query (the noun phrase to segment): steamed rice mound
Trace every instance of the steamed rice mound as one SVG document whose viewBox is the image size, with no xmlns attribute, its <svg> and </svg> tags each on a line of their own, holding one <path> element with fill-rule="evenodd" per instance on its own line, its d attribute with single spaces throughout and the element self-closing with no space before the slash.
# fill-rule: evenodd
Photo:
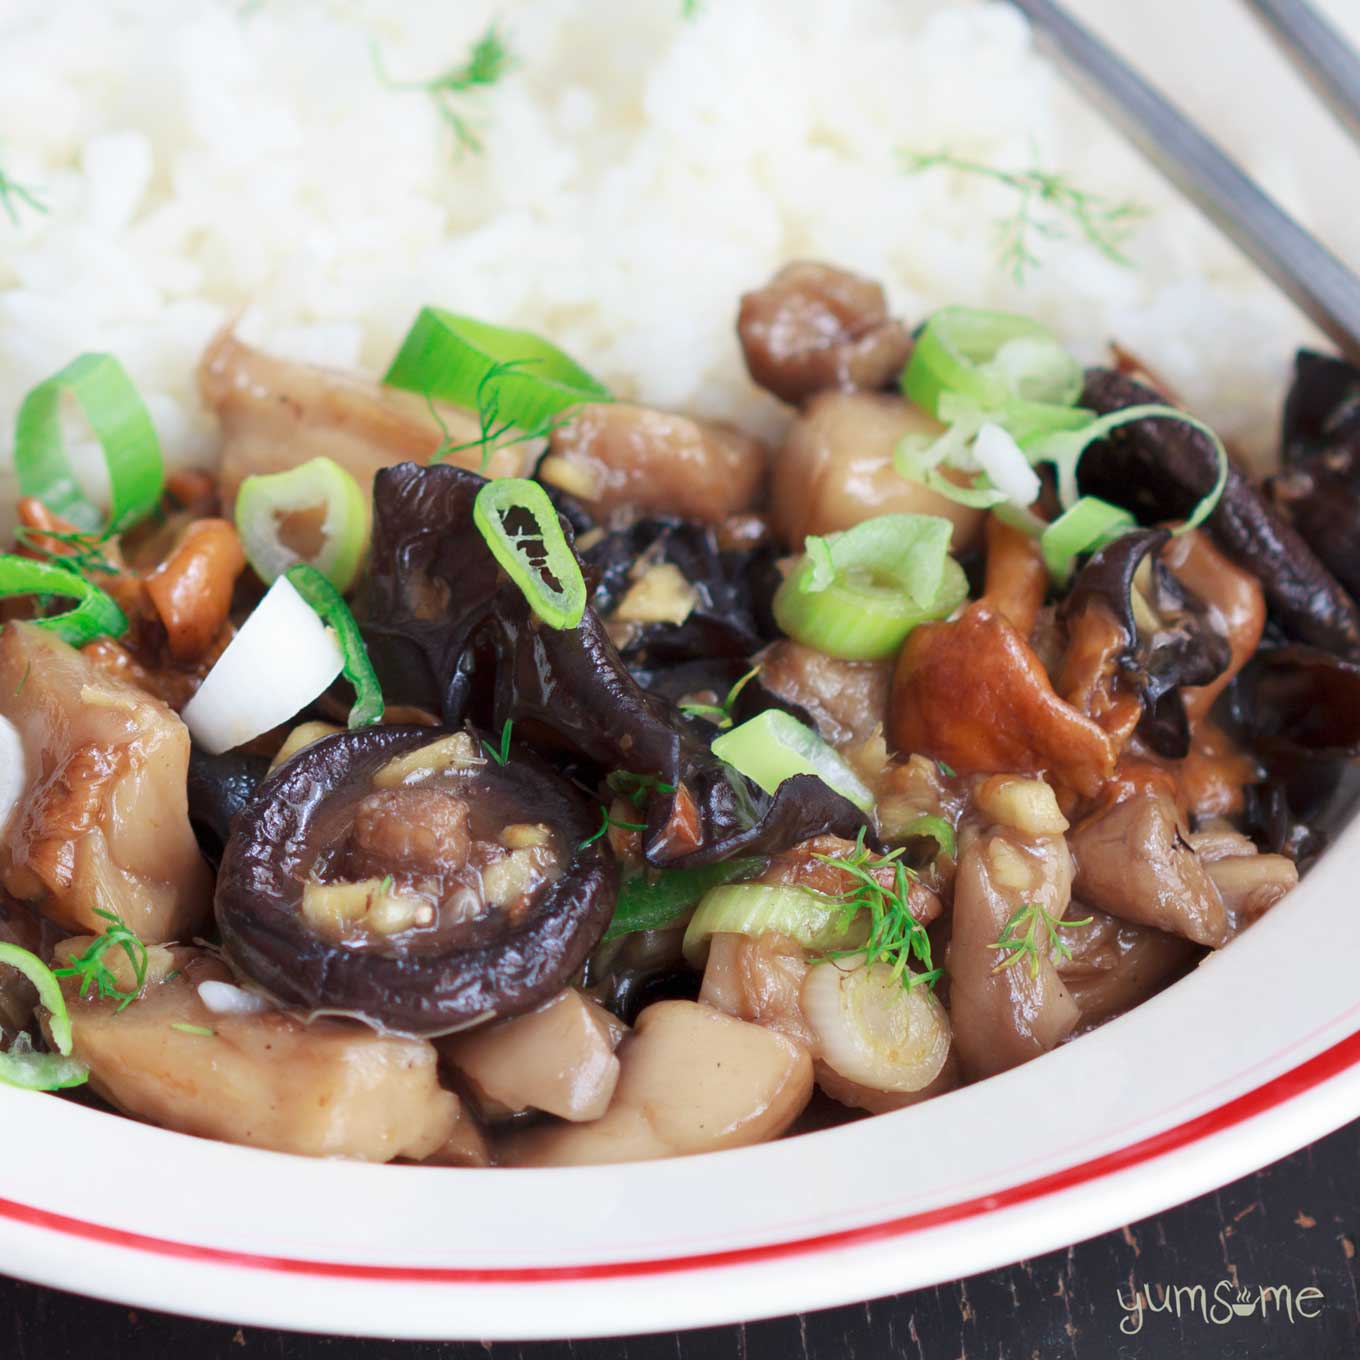
<svg viewBox="0 0 1360 1360">
<path fill-rule="evenodd" d="M 31 386 L 86 349 L 116 352 L 145 394 L 173 465 L 211 461 L 216 437 L 194 394 L 194 364 L 214 330 L 240 311 L 243 337 L 296 358 L 380 372 L 420 304 L 432 302 L 550 336 L 623 396 L 732 419 L 771 434 L 785 416 L 746 380 L 733 335 L 734 299 L 792 257 L 824 257 L 884 281 L 895 309 L 913 322 L 942 302 L 1011 307 L 1044 319 L 1089 359 L 1113 336 L 1144 357 L 1205 417 L 1258 452 L 1269 446 L 1288 355 L 1305 330 L 1287 305 L 1076 100 L 1033 50 L 1025 25 L 1007 5 L 931 0 L 710 0 L 688 21 L 674 0 L 503 0 L 499 3 L 219 3 L 209 7 L 154 0 L 66 5 L 10 0 L 0 18 L 0 166 L 41 193 L 49 211 L 0 220 L 0 410 L 12 413 Z M 1126 270 L 1083 244 L 1052 242 L 1022 291 L 996 263 L 996 220 L 1015 206 L 1005 188 L 953 174 L 906 175 L 898 151 L 942 149 L 1012 169 L 1031 165 L 1031 147 L 1082 186 L 1150 209 L 1129 249 L 1140 267 Z M 463 103 L 485 151 L 459 153 L 429 97 L 383 85 L 371 49 L 395 80 L 423 80 L 457 63 L 493 19 L 501 24 L 516 64 L 495 88 Z M 10 498 L 9 421 L 0 428 L 0 491 Z"/>
</svg>

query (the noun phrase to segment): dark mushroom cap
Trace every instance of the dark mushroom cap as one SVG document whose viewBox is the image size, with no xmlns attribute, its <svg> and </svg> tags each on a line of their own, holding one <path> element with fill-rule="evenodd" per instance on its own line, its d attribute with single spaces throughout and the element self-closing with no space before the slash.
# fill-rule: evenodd
<svg viewBox="0 0 1360 1360">
<path fill-rule="evenodd" d="M 218 876 L 215 909 L 225 953 L 233 965 L 281 1001 L 307 1009 L 349 1012 L 379 1027 L 412 1034 L 434 1034 L 530 1010 L 566 986 L 600 938 L 611 917 L 617 894 L 617 868 L 603 839 L 581 846 L 597 828 L 597 814 L 574 788 L 549 769 L 514 756 L 504 767 L 489 763 L 468 777 L 474 789 L 519 810 L 522 819 L 547 824 L 572 853 L 559 878 L 539 888 L 518 919 L 493 911 L 441 932 L 438 952 L 422 952 L 394 942 L 389 949 L 355 948 L 325 938 L 312 929 L 300 911 L 304 886 L 319 853 L 347 833 L 359 801 L 371 790 L 373 776 L 394 757 L 431 743 L 444 733 L 428 727 L 392 726 L 341 732 L 307 747 L 267 779 L 235 821 Z"/>
</svg>

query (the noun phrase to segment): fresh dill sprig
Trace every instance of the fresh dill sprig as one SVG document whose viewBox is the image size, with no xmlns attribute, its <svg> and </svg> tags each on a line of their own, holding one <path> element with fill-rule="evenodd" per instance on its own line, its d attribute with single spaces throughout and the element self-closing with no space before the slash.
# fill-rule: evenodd
<svg viewBox="0 0 1360 1360">
<path fill-rule="evenodd" d="M 500 418 L 500 387 L 502 379 L 537 360 L 526 358 L 494 363 L 479 381 L 474 398 L 481 432 L 475 439 L 454 444 L 448 427 L 439 415 L 430 394 L 426 393 L 427 406 L 443 434 L 443 440 L 429 460 L 434 464 L 453 454 L 474 448 L 482 450 L 480 470 L 484 472 L 495 450 L 550 436 L 559 422 L 549 414 L 531 429 L 521 430 L 511 438 L 505 437 L 518 428 L 513 420 Z"/>
<path fill-rule="evenodd" d="M 102 552 L 113 537 L 112 530 L 95 533 L 32 528 L 20 525 L 16 531 L 16 538 L 21 545 L 41 554 L 53 564 L 84 574 L 91 572 L 109 575 L 120 575 L 121 567 Z M 49 540 L 59 543 L 70 551 L 57 552 L 43 545 L 42 540 Z"/>
<path fill-rule="evenodd" d="M 714 705 L 698 703 L 682 703 L 678 705 L 680 710 L 690 716 L 701 716 L 716 720 L 716 724 L 720 730 L 726 730 L 732 727 L 734 722 L 732 711 L 735 702 L 744 688 L 761 670 L 757 664 L 735 682 L 720 705 Z"/>
<path fill-rule="evenodd" d="M 1008 171 L 943 152 L 925 154 L 905 150 L 900 153 L 909 173 L 915 174 L 939 168 L 989 179 L 1013 190 L 1018 195 L 1014 212 L 998 220 L 999 258 L 1017 285 L 1023 285 L 1027 271 L 1042 264 L 1033 239 L 1070 239 L 1076 234 L 1113 262 L 1132 269 L 1135 264 L 1120 248 L 1148 211 L 1132 199 L 1114 200 L 1076 187 L 1064 174 L 1042 170 L 1036 165 L 1026 171 Z"/>
<path fill-rule="evenodd" d="M 845 858 L 815 853 L 814 858 L 848 874 L 858 886 L 841 896 L 847 924 L 862 911 L 868 912 L 870 921 L 868 941 L 859 948 L 833 951 L 814 961 L 820 963 L 864 955 L 866 966 L 881 962 L 889 966 L 895 979 L 908 989 L 923 984 L 934 986 L 943 972 L 933 964 L 930 940 L 925 926 L 915 918 L 910 907 L 910 886 L 916 875 L 900 861 L 904 850 L 900 847 L 884 855 L 876 855 L 865 846 L 865 831 L 861 827 L 853 853 Z M 882 884 L 873 872 L 891 866 L 893 879 L 891 887 Z M 908 965 L 913 957 L 923 965 L 924 972 L 913 972 Z"/>
<path fill-rule="evenodd" d="M 659 775 L 644 775 L 621 770 L 611 773 L 606 780 L 607 786 L 615 793 L 631 802 L 636 807 L 642 807 L 649 794 L 656 792 L 667 794 L 676 792 L 676 786 L 662 780 Z"/>
<path fill-rule="evenodd" d="M 0 206 L 5 212 L 13 226 L 17 228 L 20 224 L 18 208 L 22 205 L 32 211 L 45 215 L 49 213 L 48 207 L 33 189 L 18 182 L 10 177 L 0 167 Z"/>
<path fill-rule="evenodd" d="M 55 977 L 80 977 L 79 995 L 84 998 L 93 987 L 101 998 L 121 1000 L 116 1012 L 121 1011 L 138 997 L 145 982 L 147 967 L 147 949 L 139 938 L 116 913 L 96 908 L 95 914 L 110 923 L 84 953 L 72 959 L 69 965 L 52 970 Z M 122 988 L 117 977 L 104 961 L 103 955 L 114 946 L 123 950 L 132 968 L 135 982 L 131 991 Z"/>
<path fill-rule="evenodd" d="M 998 960 L 992 971 L 998 973 L 1012 967 L 1023 958 L 1028 960 L 1031 977 L 1038 977 L 1041 951 L 1051 948 L 1067 961 L 1072 959 L 1071 950 L 1057 931 L 1089 926 L 1093 921 L 1092 917 L 1075 920 L 1055 919 L 1040 903 L 1034 902 L 1021 907 L 1009 918 L 999 938 L 990 947 L 1003 953 L 1005 957 Z M 1045 939 L 1039 940 L 1039 929 L 1042 925 Z"/>
<path fill-rule="evenodd" d="M 463 61 L 428 79 L 420 81 L 399 81 L 390 77 L 384 67 L 377 41 L 370 42 L 370 54 L 377 77 L 388 89 L 423 92 L 432 100 L 440 116 L 451 130 L 457 150 L 480 153 L 484 146 L 466 118 L 464 98 L 478 90 L 495 86 L 516 62 L 494 22 L 476 41 Z"/>
<path fill-rule="evenodd" d="M 642 831 L 646 829 L 645 825 L 619 821 L 611 818 L 607 807 L 601 805 L 602 820 L 598 829 L 579 844 L 579 849 L 584 850 L 604 837 L 611 826 L 630 831 Z"/>
<path fill-rule="evenodd" d="M 508 762 L 512 728 L 512 719 L 506 719 L 501 731 L 499 748 L 493 746 L 484 739 L 481 744 L 493 761 L 499 766 L 504 767 Z"/>
</svg>

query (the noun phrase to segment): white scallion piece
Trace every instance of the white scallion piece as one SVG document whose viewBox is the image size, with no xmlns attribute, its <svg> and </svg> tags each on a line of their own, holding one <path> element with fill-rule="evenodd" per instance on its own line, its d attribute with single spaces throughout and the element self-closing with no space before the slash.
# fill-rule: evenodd
<svg viewBox="0 0 1360 1360">
<path fill-rule="evenodd" d="M 843 1077 L 875 1090 L 903 1093 L 921 1090 L 937 1077 L 947 1059 L 952 1038 L 948 1015 L 929 987 L 921 983 L 907 989 L 885 963 L 864 964 L 863 956 L 816 964 L 808 972 L 801 991 L 802 1009 L 820 1044 L 824 1061 Z"/>
<path fill-rule="evenodd" d="M 27 757 L 19 730 L 7 719 L 0 715 L 0 831 L 4 830 L 27 784 Z"/>
<path fill-rule="evenodd" d="M 281 576 L 271 587 L 203 681 L 202 685 L 181 714 L 197 743 L 213 754 L 230 750 L 289 720 L 326 690 L 341 672 L 344 657 L 335 637 L 287 579 Z"/>
<path fill-rule="evenodd" d="M 1040 480 L 1021 449 L 1009 432 L 999 425 L 988 422 L 982 425 L 977 434 L 972 451 L 978 465 L 997 489 L 1005 494 L 1012 503 L 1022 508 L 1031 505 L 1039 496 L 1041 489 Z"/>
<path fill-rule="evenodd" d="M 199 983 L 197 990 L 200 998 L 207 1009 L 218 1015 L 251 1015 L 273 1009 L 267 1000 L 230 983 L 214 980 Z"/>
</svg>

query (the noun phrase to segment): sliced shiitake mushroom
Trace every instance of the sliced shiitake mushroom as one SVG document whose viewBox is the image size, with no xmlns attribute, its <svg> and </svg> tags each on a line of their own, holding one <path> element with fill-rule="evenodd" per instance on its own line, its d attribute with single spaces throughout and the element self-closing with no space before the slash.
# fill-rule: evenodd
<svg viewBox="0 0 1360 1360">
<path fill-rule="evenodd" d="M 562 989 L 593 949 L 611 916 L 617 892 L 617 869 L 605 842 L 592 838 L 598 818 L 590 803 L 554 772 L 516 752 L 504 766 L 487 759 L 469 735 L 397 726 L 342 732 L 313 744 L 276 770 L 237 818 L 219 872 L 215 911 L 229 962 L 281 1001 L 308 1009 L 350 1013 L 377 1026 L 411 1034 L 436 1034 L 531 1010 Z"/>
</svg>

